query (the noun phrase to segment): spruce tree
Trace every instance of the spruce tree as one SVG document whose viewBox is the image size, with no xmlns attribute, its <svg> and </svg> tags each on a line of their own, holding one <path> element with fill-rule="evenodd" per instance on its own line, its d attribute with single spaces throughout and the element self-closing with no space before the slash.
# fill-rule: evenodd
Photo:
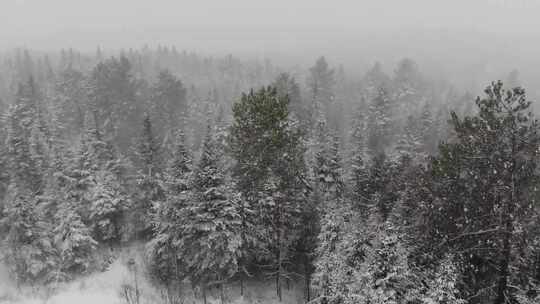
<svg viewBox="0 0 540 304">
<path fill-rule="evenodd" d="M 14 189 L 15 195 L 11 196 L 4 210 L 5 217 L 1 219 L 2 230 L 6 231 L 3 241 L 7 249 L 4 256 L 17 283 L 36 284 L 44 284 L 51 283 L 55 278 L 54 274 L 58 263 L 58 257 L 56 249 L 53 245 L 52 238 L 52 229 L 50 223 L 43 217 L 43 213 L 37 208 L 36 199 L 30 195 L 18 194 L 23 192 Z"/>
<path fill-rule="evenodd" d="M 216 141 L 212 128 L 209 126 L 208 132 L 203 144 L 202 154 L 194 174 L 193 185 L 193 197 L 182 210 L 184 221 L 181 227 L 181 236 L 178 242 L 178 253 L 185 265 L 186 273 L 192 282 L 202 288 L 204 298 L 206 288 L 218 284 L 222 285 L 239 271 L 239 260 L 241 256 L 242 244 L 241 232 L 242 226 L 238 202 L 231 197 L 219 155 L 222 154 L 223 149 Z"/>
<path fill-rule="evenodd" d="M 276 79 L 273 84 L 276 88 L 278 92 L 281 96 L 289 98 L 289 114 L 293 120 L 297 119 L 302 128 L 306 129 L 309 128 L 312 117 L 311 108 L 305 104 L 302 98 L 299 85 L 296 81 L 295 78 L 286 73 L 281 73 Z"/>
<path fill-rule="evenodd" d="M 35 95 L 35 86 L 31 80 L 27 85 L 20 85 L 17 94 L 15 104 L 10 108 L 7 119 L 8 124 L 7 147 L 8 159 L 12 182 L 16 184 L 18 189 L 22 191 L 27 191 L 31 193 L 36 194 L 43 190 L 42 186 L 43 178 L 40 165 L 36 159 L 35 154 L 32 154 L 31 143 L 31 131 L 36 122 L 37 114 Z"/>
<path fill-rule="evenodd" d="M 380 88 L 369 106 L 367 126 L 367 146 L 372 157 L 377 155 L 386 151 L 390 142 L 390 134 L 392 126 L 392 102 L 386 90 L 381 88 Z"/>
<path fill-rule="evenodd" d="M 334 102 L 334 87 L 335 83 L 334 74 L 334 70 L 329 68 L 325 57 L 319 57 L 314 66 L 310 68 L 310 73 L 307 81 L 310 92 L 312 105 L 311 104 L 312 119 L 312 123 L 316 123 L 316 119 L 319 113 L 320 112 L 328 114 L 331 106 Z"/>
<path fill-rule="evenodd" d="M 53 238 L 54 244 L 58 251 L 59 259 L 58 271 L 56 270 L 57 280 L 68 280 L 78 275 L 86 273 L 91 270 L 93 255 L 98 243 L 93 238 L 90 230 L 83 222 L 81 217 L 70 202 L 63 203 L 55 216 L 55 227 L 52 232 L 54 236 Z"/>
<path fill-rule="evenodd" d="M 177 131 L 174 149 L 171 159 L 165 172 L 165 178 L 169 191 L 173 194 L 178 194 L 189 189 L 190 185 L 190 180 L 192 169 L 192 158 L 186 146 L 185 135 L 182 129 Z"/>
<path fill-rule="evenodd" d="M 157 130 L 163 130 L 166 134 L 168 130 L 175 130 L 179 128 L 185 128 L 185 126 L 178 123 L 183 121 L 178 119 L 178 117 L 184 117 L 187 113 L 187 109 L 186 90 L 181 80 L 176 77 L 168 70 L 159 71 L 157 81 L 151 89 L 151 98 L 152 102 L 151 107 L 152 113 L 159 119 L 156 119 L 157 125 Z"/>
<path fill-rule="evenodd" d="M 396 147 L 397 157 L 406 156 L 421 161 L 425 160 L 425 154 L 423 148 L 424 147 L 423 143 L 422 130 L 416 118 L 412 116 L 407 117 L 407 121 L 402 133 L 399 138 Z"/>
<path fill-rule="evenodd" d="M 151 234 L 152 229 L 150 215 L 155 210 L 154 205 L 158 202 L 163 202 L 166 198 L 163 186 L 161 171 L 161 156 L 158 144 L 153 132 L 152 125 L 149 115 L 146 115 L 143 121 L 143 125 L 141 134 L 136 143 L 135 152 L 139 169 L 137 177 L 137 191 L 135 199 L 135 207 L 133 213 L 134 218 L 132 220 L 136 238 L 148 238 Z"/>
</svg>

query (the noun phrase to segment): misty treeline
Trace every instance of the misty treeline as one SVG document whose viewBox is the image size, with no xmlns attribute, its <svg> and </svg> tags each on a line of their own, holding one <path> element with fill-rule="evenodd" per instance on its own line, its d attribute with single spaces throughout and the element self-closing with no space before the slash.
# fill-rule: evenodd
<svg viewBox="0 0 540 304">
<path fill-rule="evenodd" d="M 279 300 L 283 289 L 295 284 L 305 288 L 305 300 L 323 304 L 366 303 L 536 303 L 540 269 L 538 181 L 538 124 L 515 74 L 508 85 L 493 81 L 479 98 L 426 78 L 413 60 L 404 58 L 389 74 L 377 63 L 360 78 L 349 77 L 342 65 L 334 68 L 321 56 L 310 69 L 295 68 L 295 74 L 282 73 L 280 67 L 228 57 L 212 58 L 164 47 L 125 51 L 112 57 L 99 51 L 90 55 L 71 50 L 47 55 L 20 50 L 4 55 L 0 73 L 2 103 L 0 171 L 2 258 L 20 286 L 54 286 L 81 276 L 107 269 L 116 249 L 135 243 L 145 243 L 145 275 L 172 293 L 189 282 L 206 301 L 206 292 L 235 281 L 243 294 L 247 280 L 272 279 Z"/>
</svg>

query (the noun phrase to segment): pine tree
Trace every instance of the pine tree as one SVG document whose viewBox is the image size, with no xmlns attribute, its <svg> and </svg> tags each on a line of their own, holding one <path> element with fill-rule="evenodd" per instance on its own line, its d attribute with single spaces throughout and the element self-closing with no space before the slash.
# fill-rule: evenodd
<svg viewBox="0 0 540 304">
<path fill-rule="evenodd" d="M 242 96 L 241 101 L 233 106 L 234 119 L 229 140 L 229 144 L 233 156 L 236 162 L 233 168 L 233 172 L 239 191 L 245 201 L 255 208 L 258 202 L 264 201 L 266 209 L 256 208 L 257 216 L 255 220 L 260 226 L 258 233 L 267 232 L 266 237 L 262 239 L 257 249 L 274 248 L 268 252 L 279 253 L 287 252 L 291 248 L 284 248 L 295 243 L 294 238 L 298 237 L 299 233 L 298 229 L 294 228 L 301 219 L 299 211 L 303 209 L 305 203 L 307 190 L 305 177 L 306 171 L 303 155 L 305 151 L 301 142 L 301 132 L 291 125 L 288 116 L 288 99 L 280 96 L 274 88 L 268 87 Z M 281 286 L 282 266 L 280 261 L 285 261 L 291 257 L 280 255 L 279 259 L 272 258 L 273 265 L 280 269 L 277 278 L 276 291 L 280 294 Z M 265 230 L 272 222 L 280 224 L 273 229 Z M 284 233 L 289 239 L 281 238 L 279 233 Z M 268 243 L 275 242 L 276 236 L 279 243 Z M 243 227 L 249 226 L 244 223 Z M 265 256 L 271 258 L 270 254 Z"/>
<path fill-rule="evenodd" d="M 482 291 L 491 291 L 488 298 L 497 304 L 506 303 L 508 299 L 513 300 L 516 289 L 510 286 L 521 286 L 531 279 L 532 273 L 510 271 L 521 257 L 523 250 L 534 241 L 523 232 L 521 225 L 535 220 L 531 203 L 534 195 L 537 181 L 536 166 L 537 149 L 540 139 L 538 135 L 538 124 L 532 113 L 528 112 L 531 102 L 527 101 L 524 90 L 520 88 L 515 88 L 509 91 L 504 90 L 501 81 L 486 87 L 486 97 L 475 100 L 479 110 L 477 115 L 459 118 L 456 113 L 452 113 L 452 124 L 456 136 L 454 141 L 441 145 L 439 155 L 432 163 L 432 175 L 434 179 L 430 187 L 433 196 L 423 218 L 429 220 L 430 228 L 422 233 L 426 247 L 436 253 L 468 251 L 465 262 L 471 266 L 464 275 L 469 279 L 464 283 L 470 285 L 467 294 L 475 294 Z M 434 238 L 443 241 L 430 244 Z"/>
</svg>

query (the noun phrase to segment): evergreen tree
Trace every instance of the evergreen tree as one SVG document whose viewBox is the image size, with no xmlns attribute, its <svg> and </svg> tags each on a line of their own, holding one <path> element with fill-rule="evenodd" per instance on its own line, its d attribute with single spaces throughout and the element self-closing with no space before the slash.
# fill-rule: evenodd
<svg viewBox="0 0 540 304">
<path fill-rule="evenodd" d="M 143 122 L 142 133 L 136 144 L 136 155 L 138 160 L 139 170 L 137 181 L 137 191 L 135 201 L 135 209 L 133 213 L 134 218 L 133 220 L 136 237 L 148 237 L 152 232 L 151 221 L 149 216 L 154 209 L 154 204 L 165 200 L 165 191 L 162 186 L 163 185 L 161 173 L 161 160 L 159 147 L 153 133 L 150 117 L 147 114 Z"/>
<path fill-rule="evenodd" d="M 31 193 L 39 193 L 42 189 L 42 174 L 40 164 L 38 164 L 36 158 L 31 149 L 31 132 L 37 118 L 37 112 L 35 96 L 36 96 L 34 84 L 32 80 L 26 85 L 19 85 L 19 89 L 17 95 L 15 104 L 10 109 L 7 119 L 8 124 L 7 149 L 10 171 L 12 176 L 11 180 L 16 184 L 19 190 L 28 191 Z"/>
<path fill-rule="evenodd" d="M 392 114 L 391 110 L 392 104 L 390 99 L 386 90 L 381 88 L 369 106 L 369 110 L 367 126 L 367 142 L 368 148 L 372 156 L 382 153 L 387 149 L 390 141 L 390 134 L 392 126 Z"/>
<path fill-rule="evenodd" d="M 147 245 L 147 253 L 151 271 L 154 276 L 161 282 L 170 287 L 180 281 L 185 277 L 185 268 L 178 253 L 178 244 L 182 237 L 181 230 L 186 221 L 183 213 L 186 209 L 191 196 L 192 184 L 192 158 L 185 146 L 185 139 L 183 131 L 181 129 L 177 131 L 175 147 L 172 158 L 169 163 L 166 171 L 165 180 L 168 192 L 165 201 L 159 203 L 153 216 L 153 234 L 152 238 Z"/>
<path fill-rule="evenodd" d="M 426 246 L 433 252 L 440 254 L 444 252 L 466 252 L 465 263 L 471 266 L 466 269 L 467 295 L 479 294 L 497 304 L 512 302 L 516 294 L 514 286 L 522 288 L 531 280 L 533 274 L 527 271 L 513 272 L 512 267 L 519 267 L 524 250 L 534 241 L 520 228 L 535 221 L 533 198 L 537 181 L 536 166 L 537 148 L 539 141 L 537 122 L 528 110 L 531 104 L 526 98 L 524 90 L 518 87 L 508 91 L 504 90 L 501 81 L 487 87 L 485 97 L 475 100 L 479 110 L 478 115 L 461 118 L 452 113 L 452 123 L 456 136 L 455 141 L 440 146 L 440 155 L 432 163 L 433 180 L 431 187 L 433 198 L 426 208 L 424 219 L 429 220 L 430 228 L 423 233 Z M 442 241 L 429 244 L 434 238 Z"/>
<path fill-rule="evenodd" d="M 281 73 L 276 79 L 272 85 L 276 87 L 278 94 L 285 98 L 289 98 L 289 113 L 292 117 L 292 120 L 297 119 L 301 126 L 306 129 L 308 128 L 312 118 L 312 113 L 309 111 L 312 110 L 309 106 L 305 104 L 301 96 L 300 89 L 299 85 L 293 77 L 286 73 Z"/>
<path fill-rule="evenodd" d="M 434 149 L 438 143 L 438 137 L 436 140 L 433 135 L 433 131 L 434 123 L 432 115 L 432 107 L 430 103 L 426 103 L 423 107 L 420 116 L 419 121 L 419 125 L 420 133 L 422 144 L 422 152 L 426 153 L 433 154 Z"/>
<path fill-rule="evenodd" d="M 367 188 L 369 184 L 369 180 L 368 167 L 363 157 L 361 152 L 357 152 L 353 157 L 351 164 L 351 173 L 349 182 L 351 189 L 351 198 L 353 205 L 357 207 L 362 208 L 366 207 L 369 203 L 370 189 Z"/>
<path fill-rule="evenodd" d="M 410 115 L 408 118 L 402 134 L 401 134 L 396 147 L 396 151 L 399 157 L 404 156 L 410 157 L 421 161 L 425 158 L 425 154 L 423 149 L 422 131 L 416 118 Z"/>
<path fill-rule="evenodd" d="M 137 97 L 137 88 L 140 83 L 134 79 L 131 70 L 131 64 L 126 57 L 122 56 L 119 58 L 111 58 L 97 64 L 92 71 L 88 81 L 88 95 L 91 111 L 95 113 L 95 117 L 97 128 L 102 134 L 112 138 L 122 148 L 128 147 L 130 139 L 135 136 L 137 128 L 137 121 L 141 118 L 142 104 Z"/>
<path fill-rule="evenodd" d="M 184 124 L 179 126 L 178 121 L 183 122 L 183 120 L 178 120 L 178 117 L 184 117 L 187 113 L 187 107 L 186 90 L 182 82 L 177 78 L 168 70 L 164 70 L 159 72 L 156 84 L 152 88 L 151 98 L 152 102 L 151 107 L 153 114 L 155 115 L 158 126 L 158 130 L 175 130 L 179 128 L 185 128 Z"/>
<path fill-rule="evenodd" d="M 294 238 L 298 237 L 298 231 L 295 227 L 300 220 L 300 211 L 305 203 L 307 189 L 305 179 L 304 149 L 301 143 L 301 132 L 291 126 L 288 117 L 288 99 L 280 96 L 274 88 L 268 87 L 242 96 L 241 101 L 233 106 L 234 120 L 229 141 L 232 154 L 236 161 L 233 171 L 239 191 L 247 202 L 256 208 L 257 216 L 256 221 L 261 227 L 261 232 L 267 233 L 258 248 L 273 248 L 268 252 L 279 253 L 288 252 L 290 248 L 284 248 L 295 243 Z M 281 279 L 284 274 L 281 262 L 291 258 L 280 254 L 278 259 L 272 258 L 277 280 L 276 290 L 279 296 L 281 288 Z M 271 223 L 280 224 L 269 230 Z M 271 254 L 265 256 L 271 259 Z M 284 234 L 288 239 L 282 238 Z"/>
<path fill-rule="evenodd" d="M 223 165 L 218 157 L 224 149 L 216 143 L 212 130 L 210 126 L 203 145 L 201 158 L 194 174 L 193 187 L 194 191 L 192 200 L 183 209 L 184 223 L 181 227 L 181 237 L 178 243 L 178 253 L 185 265 L 186 272 L 192 283 L 200 286 L 204 296 L 207 287 L 217 284 L 221 285 L 237 273 L 239 269 L 238 261 L 241 256 L 242 244 L 241 232 L 242 226 L 238 202 L 230 196 L 230 191 L 226 184 L 226 177 L 223 170 Z"/>
<path fill-rule="evenodd" d="M 334 101 L 334 93 L 333 91 L 335 83 L 334 74 L 334 70 L 329 68 L 327 63 L 325 57 L 319 57 L 314 66 L 310 68 L 310 74 L 308 78 L 308 88 L 309 86 L 312 102 L 312 119 L 317 119 L 319 112 L 325 113 L 327 115 L 329 112 L 330 107 Z M 311 121 L 316 124 L 316 120 Z"/>
<path fill-rule="evenodd" d="M 7 249 L 4 256 L 17 283 L 36 284 L 45 284 L 50 283 L 54 278 L 54 271 L 58 264 L 57 253 L 52 241 L 50 223 L 45 220 L 36 205 L 36 200 L 30 196 L 26 195 L 19 195 L 20 191 L 15 190 L 11 193 L 16 193 L 8 202 L 4 211 L 5 217 L 0 221 L 6 232 L 4 235 L 4 243 Z"/>
<path fill-rule="evenodd" d="M 190 185 L 189 186 L 192 169 L 192 158 L 186 146 L 184 133 L 181 129 L 177 131 L 176 137 L 175 146 L 171 160 L 169 162 L 165 175 L 169 190 L 174 194 L 178 194 L 189 189 Z"/>
<path fill-rule="evenodd" d="M 369 101 L 376 96 L 381 87 L 385 89 L 389 90 L 391 86 L 391 80 L 389 76 L 383 71 L 382 66 L 379 62 L 376 62 L 372 68 L 367 72 L 363 79 L 364 89 L 367 96 L 365 96 Z"/>
<path fill-rule="evenodd" d="M 340 144 L 339 138 L 335 135 L 329 134 L 323 121 L 319 122 L 318 130 L 319 136 L 317 150 L 315 154 L 315 161 L 314 165 L 315 175 L 315 183 L 323 195 L 324 193 L 325 200 L 334 200 L 343 196 L 344 186 L 342 177 L 341 160 L 339 148 Z"/>
<path fill-rule="evenodd" d="M 143 121 L 143 126 L 141 134 L 137 144 L 136 154 L 138 158 L 139 167 L 143 173 L 148 176 L 153 176 L 159 172 L 160 168 L 160 155 L 159 146 L 153 132 L 152 123 L 149 115 L 146 115 Z"/>
<path fill-rule="evenodd" d="M 111 244 L 115 241 L 120 241 L 122 236 L 122 227 L 124 216 L 124 212 L 132 205 L 129 197 L 124 192 L 117 178 L 111 173 L 107 171 L 102 171 L 96 177 L 95 185 L 92 189 L 89 219 L 91 224 L 93 238 L 101 242 L 107 242 Z"/>
<path fill-rule="evenodd" d="M 69 68 L 61 72 L 55 86 L 56 100 L 56 104 L 59 109 L 59 115 L 60 121 L 72 129 L 68 129 L 74 136 L 84 132 L 84 124 L 88 107 L 84 102 L 88 100 L 87 91 L 85 87 L 86 83 L 85 77 L 83 73 L 72 68 Z"/>
<path fill-rule="evenodd" d="M 53 240 L 59 255 L 58 270 L 56 270 L 57 280 L 68 280 L 74 276 L 86 273 L 90 270 L 93 254 L 98 243 L 92 238 L 90 229 L 84 224 L 80 216 L 69 202 L 64 204 L 57 213 L 55 220 L 56 225 L 52 232 L 54 236 Z"/>
</svg>

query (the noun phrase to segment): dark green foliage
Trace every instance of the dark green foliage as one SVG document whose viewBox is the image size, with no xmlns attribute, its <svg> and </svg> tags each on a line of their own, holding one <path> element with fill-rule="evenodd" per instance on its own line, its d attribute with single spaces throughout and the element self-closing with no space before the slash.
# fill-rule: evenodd
<svg viewBox="0 0 540 304">
<path fill-rule="evenodd" d="M 129 242 L 147 241 L 148 273 L 170 292 L 189 282 L 203 291 L 239 280 L 242 294 L 246 278 L 272 277 L 276 282 L 276 296 L 281 297 L 284 281 L 297 287 L 301 276 L 305 281 L 307 300 L 327 304 L 432 304 L 537 303 L 540 268 L 540 227 L 538 220 L 538 127 L 522 89 L 504 90 L 500 83 L 492 84 L 475 104 L 470 94 L 453 89 L 445 80 L 429 81 L 412 59 L 401 60 L 389 78 L 378 63 L 360 79 L 354 77 L 359 72 L 342 66 L 334 71 L 322 56 L 309 71 L 293 70 L 294 75 L 308 75 L 306 88 L 271 63 L 241 61 L 231 56 L 206 58 L 167 47 L 123 50 L 121 57 L 106 59 L 100 49 L 96 57 L 69 49 L 52 56 L 21 50 L 3 53 L 0 68 L 0 113 L 0 231 L 3 260 L 19 284 L 39 286 L 71 280 L 96 270 L 101 250 L 115 249 Z M 272 86 L 240 95 L 241 90 L 271 82 Z M 508 78 L 511 83 L 522 83 L 515 71 Z M 228 128 L 232 100 L 232 126 Z"/>
<path fill-rule="evenodd" d="M 246 197 L 253 197 L 257 193 L 262 190 L 269 168 L 275 169 L 286 167 L 281 163 L 288 160 L 283 153 L 285 149 L 294 149 L 294 146 L 288 148 L 287 144 L 298 142 L 297 135 L 289 130 L 288 121 L 288 99 L 278 95 L 276 90 L 270 87 L 256 92 L 252 91 L 248 94 L 243 94 L 240 102 L 233 105 L 234 121 L 231 128 L 230 143 L 231 152 L 237 162 L 232 172 L 237 179 L 238 187 Z M 288 155 L 289 158 L 296 155 Z"/>
<path fill-rule="evenodd" d="M 234 120 L 231 130 L 229 145 L 235 161 L 233 172 L 237 182 L 237 188 L 244 198 L 258 214 L 254 221 L 259 225 L 258 232 L 261 236 L 255 250 L 262 250 L 262 257 L 269 260 L 273 268 L 271 272 L 275 274 L 277 295 L 281 296 L 281 281 L 290 269 L 286 269 L 284 262 L 292 257 L 291 248 L 301 233 L 298 226 L 301 220 L 301 211 L 306 201 L 305 167 L 303 156 L 304 150 L 301 140 L 301 132 L 291 126 L 288 116 L 288 98 L 279 95 L 276 89 L 269 87 L 242 96 L 241 101 L 233 106 Z M 248 225 L 243 223 L 244 228 Z"/>
<path fill-rule="evenodd" d="M 486 97 L 476 101 L 479 111 L 478 115 L 465 117 L 461 120 L 454 112 L 451 118 L 457 140 L 440 146 L 440 155 L 432 162 L 432 172 L 434 179 L 431 190 L 434 196 L 424 218 L 429 219 L 431 228 L 424 232 L 425 238 L 442 240 L 428 245 L 436 254 L 449 251 L 466 252 L 466 293 L 472 295 L 481 292 L 482 297 L 491 298 L 497 303 L 503 303 L 505 298 L 512 298 L 515 290 L 509 286 L 522 286 L 531 280 L 532 273 L 527 271 L 516 273 L 509 269 L 519 266 L 524 253 L 534 240 L 522 229 L 535 219 L 534 193 L 538 178 L 536 171 L 537 146 L 540 140 L 537 122 L 528 111 L 531 102 L 526 100 L 524 91 L 520 87 L 506 92 L 502 87 L 502 83 L 494 83 L 486 89 Z"/>
</svg>

